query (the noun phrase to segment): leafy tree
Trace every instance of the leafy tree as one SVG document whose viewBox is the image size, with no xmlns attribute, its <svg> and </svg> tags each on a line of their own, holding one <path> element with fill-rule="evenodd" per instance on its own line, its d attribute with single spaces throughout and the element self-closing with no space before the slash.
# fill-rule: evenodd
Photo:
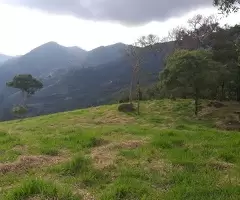
<svg viewBox="0 0 240 200">
<path fill-rule="evenodd" d="M 224 13 L 228 14 L 232 12 L 237 12 L 239 10 L 239 6 L 240 2 L 239 0 L 214 0 L 214 5 L 218 7 L 220 11 L 221 10 Z"/>
<path fill-rule="evenodd" d="M 25 106 L 25 104 L 27 97 L 28 97 L 35 94 L 38 90 L 42 89 L 43 85 L 42 82 L 36 79 L 29 74 L 22 74 L 14 77 L 12 81 L 6 83 L 8 87 L 16 88 L 21 90 L 23 98 L 23 106 Z"/>
<path fill-rule="evenodd" d="M 219 71 L 220 77 L 219 82 L 221 89 L 221 99 L 225 99 L 226 94 L 229 99 L 240 100 L 240 82 L 239 84 L 240 76 L 239 56 L 240 54 L 240 26 L 238 25 L 232 27 L 228 27 L 222 28 L 212 34 L 209 38 L 209 43 L 211 47 L 213 54 L 213 60 L 223 63 L 223 68 Z"/>
<path fill-rule="evenodd" d="M 195 101 L 195 113 L 197 116 L 199 109 L 199 100 L 203 92 L 209 87 L 211 87 L 216 84 L 216 79 L 218 74 L 217 72 L 220 66 L 220 63 L 213 61 L 212 57 L 212 53 L 210 51 L 202 50 L 195 50 L 191 51 L 187 50 L 177 50 L 167 59 L 166 66 L 165 70 L 160 75 L 161 79 L 161 83 L 166 86 L 169 90 L 173 91 L 177 89 L 177 92 L 187 92 L 193 96 Z"/>
</svg>

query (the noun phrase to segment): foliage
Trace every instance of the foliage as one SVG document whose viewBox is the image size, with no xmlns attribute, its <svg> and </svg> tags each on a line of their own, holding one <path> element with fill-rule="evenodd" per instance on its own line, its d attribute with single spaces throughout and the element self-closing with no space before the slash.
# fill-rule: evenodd
<svg viewBox="0 0 240 200">
<path fill-rule="evenodd" d="M 22 74 L 14 77 L 12 81 L 6 83 L 7 86 L 10 87 L 20 89 L 22 93 L 23 98 L 23 102 L 22 105 L 18 106 L 13 108 L 13 113 L 17 115 L 22 116 L 26 113 L 27 113 L 28 109 L 26 107 L 25 102 L 28 97 L 35 94 L 36 92 L 37 91 L 43 88 L 43 86 L 42 82 L 32 77 L 32 75 L 28 74 Z"/>
<path fill-rule="evenodd" d="M 172 40 L 175 41 L 175 44 L 177 48 L 192 50 L 204 48 L 209 48 L 208 44 L 207 46 L 208 37 L 219 29 L 219 24 L 218 19 L 217 17 L 213 15 L 207 16 L 206 17 L 202 15 L 197 15 L 192 18 L 190 18 L 187 22 L 187 26 L 185 27 L 181 27 L 181 26 L 174 29 L 169 33 L 169 37 L 168 40 Z"/>
<path fill-rule="evenodd" d="M 224 13 L 228 14 L 232 12 L 237 12 L 239 9 L 239 5 L 238 5 L 240 2 L 239 0 L 214 0 L 214 5 L 218 7 L 220 11 L 221 10 Z"/>
<path fill-rule="evenodd" d="M 178 50 L 172 54 L 174 55 L 169 56 L 166 63 L 166 67 L 160 76 L 163 84 L 167 89 L 172 90 L 176 90 L 176 92 L 180 92 L 183 94 L 190 94 L 194 97 L 195 101 L 195 114 L 198 114 L 199 99 L 204 90 L 209 87 L 215 87 L 217 80 L 217 71 L 221 65 L 217 62 L 213 61 L 211 52 L 204 50 L 197 50 L 193 51 L 183 50 Z M 215 77 L 214 79 L 211 77 Z"/>
<path fill-rule="evenodd" d="M 22 74 L 14 77 L 12 81 L 8 82 L 7 85 L 9 87 L 11 87 L 19 89 L 24 92 L 25 92 L 29 95 L 31 95 L 35 94 L 36 91 L 42 89 L 43 85 L 40 81 L 32 77 L 32 75 L 28 74 Z"/>
<path fill-rule="evenodd" d="M 213 99 L 226 100 L 236 100 L 240 101 L 240 58 L 239 60 L 240 52 L 240 29 L 238 24 L 232 27 L 226 25 L 223 27 L 220 26 L 217 18 L 214 16 L 205 17 L 201 15 L 197 15 L 189 20 L 188 21 L 188 27 L 180 27 L 173 30 L 170 35 L 170 39 L 175 40 L 178 49 L 196 50 L 200 50 L 205 49 L 212 53 L 212 60 L 221 64 L 216 65 L 217 68 L 214 79 L 216 80 L 217 85 L 205 85 L 206 87 L 204 91 L 201 95 L 201 98 Z M 191 92 L 191 88 L 186 88 L 182 91 L 179 86 L 172 89 L 176 91 L 171 95 L 184 98 L 188 97 L 192 97 Z M 161 80 L 160 82 L 160 89 L 161 96 L 169 96 L 169 93 Z M 204 76 L 202 81 L 205 82 Z"/>
<path fill-rule="evenodd" d="M 220 81 L 219 83 L 221 90 L 220 94 L 221 98 L 219 99 L 225 99 L 240 100 L 240 86 L 239 82 L 240 78 L 240 68 L 239 61 L 240 50 L 239 52 L 240 46 L 240 25 L 234 25 L 236 26 L 222 28 L 217 31 L 210 36 L 208 41 L 213 53 L 213 60 L 220 62 L 224 65 L 219 72 Z"/>
<path fill-rule="evenodd" d="M 18 105 L 20 106 L 17 106 L 13 107 L 12 111 L 14 115 L 19 116 L 23 117 L 21 116 L 23 116 L 28 112 L 28 108 L 24 106 Z"/>
</svg>

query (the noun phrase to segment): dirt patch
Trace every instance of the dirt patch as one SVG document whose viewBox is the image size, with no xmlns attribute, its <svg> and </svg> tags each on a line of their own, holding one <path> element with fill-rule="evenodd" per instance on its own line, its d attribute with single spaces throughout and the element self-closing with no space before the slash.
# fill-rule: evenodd
<svg viewBox="0 0 240 200">
<path fill-rule="evenodd" d="M 54 157 L 48 156 L 20 156 L 18 160 L 12 163 L 0 164 L 0 175 L 1 173 L 4 174 L 10 172 L 14 172 L 25 171 L 31 168 L 45 166 L 56 164 L 65 160 L 63 157 L 57 157 L 59 156 Z"/>
<path fill-rule="evenodd" d="M 95 197 L 91 194 L 87 191 L 89 190 L 83 189 L 77 189 L 77 193 L 80 194 L 83 198 L 83 200 L 95 200 Z"/>
<path fill-rule="evenodd" d="M 240 131 L 240 121 L 239 121 L 237 116 L 233 114 L 226 116 L 227 117 L 223 120 L 220 120 L 216 122 L 216 127 L 222 129 L 226 130 L 230 130 L 234 131 L 235 130 Z"/>
<path fill-rule="evenodd" d="M 91 153 L 91 156 L 94 161 L 94 166 L 99 169 L 107 168 L 108 167 L 115 164 L 116 157 L 120 149 L 134 149 L 139 147 L 145 143 L 147 141 L 141 140 L 130 140 L 126 141 L 117 143 L 112 143 L 102 146 L 94 148 Z"/>
</svg>

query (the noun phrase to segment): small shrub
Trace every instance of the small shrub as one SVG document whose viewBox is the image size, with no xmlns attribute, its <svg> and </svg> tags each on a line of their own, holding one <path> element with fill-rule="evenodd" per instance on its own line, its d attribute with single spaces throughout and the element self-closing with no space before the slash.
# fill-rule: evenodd
<svg viewBox="0 0 240 200">
<path fill-rule="evenodd" d="M 90 137 L 88 141 L 84 144 L 83 143 L 83 147 L 90 148 L 100 146 L 106 143 L 106 141 L 100 138 L 92 137 Z"/>
<path fill-rule="evenodd" d="M 21 117 L 25 115 L 25 113 L 26 115 L 28 111 L 27 107 L 21 106 L 23 105 L 20 105 L 13 107 L 12 112 L 16 117 Z"/>
<path fill-rule="evenodd" d="M 49 148 L 45 148 L 41 150 L 41 153 L 45 155 L 54 156 L 58 156 L 59 155 L 59 151 L 56 149 L 51 149 L 53 148 L 47 149 Z"/>
<path fill-rule="evenodd" d="M 230 153 L 229 153 L 225 152 L 227 153 L 222 153 L 220 156 L 220 157 L 223 161 L 231 163 L 235 163 L 236 162 L 236 158 L 234 154 Z"/>
<path fill-rule="evenodd" d="M 72 159 L 72 160 L 64 165 L 62 171 L 64 175 L 71 175 L 73 176 L 79 174 L 81 172 L 89 171 L 88 170 L 90 162 L 85 158 L 81 156 L 79 156 Z"/>
</svg>

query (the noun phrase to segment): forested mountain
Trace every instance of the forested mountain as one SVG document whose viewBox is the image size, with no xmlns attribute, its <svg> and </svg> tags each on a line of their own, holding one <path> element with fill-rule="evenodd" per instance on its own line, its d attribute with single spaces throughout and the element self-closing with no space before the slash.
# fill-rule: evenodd
<svg viewBox="0 0 240 200">
<path fill-rule="evenodd" d="M 21 97 L 20 93 L 14 89 L 10 89 L 5 86 L 6 82 L 10 80 L 17 74 L 29 73 L 36 77 L 40 78 L 45 87 L 33 97 L 29 99 L 28 105 L 30 106 L 30 110 L 29 115 L 32 116 L 50 113 L 108 103 L 115 100 L 119 93 L 129 87 L 131 76 L 131 64 L 129 60 L 126 56 L 126 51 L 127 45 L 119 43 L 117 44 L 98 48 L 88 52 L 76 47 L 64 47 L 54 42 L 50 42 L 39 47 L 20 57 L 5 63 L 0 70 L 0 120 L 12 119 L 11 108 L 19 102 Z M 163 66 L 164 57 L 173 49 L 173 43 L 159 44 L 157 48 L 161 47 L 161 52 L 157 55 L 150 53 L 146 53 L 141 74 L 143 84 L 147 85 L 152 83 L 158 79 L 158 75 Z"/>
</svg>

